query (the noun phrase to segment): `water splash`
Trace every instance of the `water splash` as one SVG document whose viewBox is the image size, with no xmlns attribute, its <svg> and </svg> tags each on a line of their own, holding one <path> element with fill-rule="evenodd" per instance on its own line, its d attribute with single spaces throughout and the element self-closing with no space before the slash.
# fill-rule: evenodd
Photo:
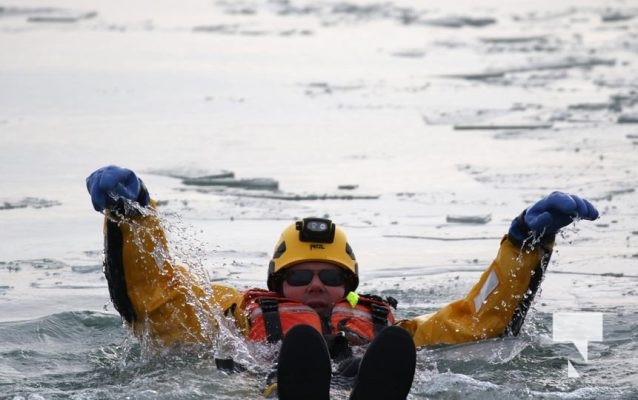
<svg viewBox="0 0 638 400">
<path fill-rule="evenodd" d="M 239 364 L 248 366 L 255 364 L 254 358 L 243 336 L 233 319 L 225 315 L 222 309 L 210 304 L 209 299 L 215 298 L 210 278 L 204 266 L 206 255 L 206 246 L 192 233 L 196 230 L 191 226 L 186 225 L 180 215 L 174 212 L 141 207 L 135 202 L 125 201 L 125 213 L 155 218 L 160 222 L 160 227 L 166 235 L 168 244 L 167 248 L 161 242 L 157 232 L 134 219 L 128 221 L 132 227 L 134 243 L 141 249 L 148 248 L 144 244 L 144 240 L 151 239 L 154 243 L 152 257 L 161 274 L 166 274 L 165 266 L 170 265 L 174 284 L 188 288 L 186 302 L 194 309 L 198 321 L 197 332 L 192 332 L 192 338 L 204 337 L 202 346 L 188 346 L 187 353 L 203 357 L 213 356 L 220 359 L 232 359 Z M 152 358 L 158 351 L 153 339 L 149 334 L 150 329 L 146 329 L 141 339 L 143 356 Z M 194 282 L 202 292 L 198 292 L 189 285 Z M 184 265 L 186 270 L 174 267 Z"/>
</svg>

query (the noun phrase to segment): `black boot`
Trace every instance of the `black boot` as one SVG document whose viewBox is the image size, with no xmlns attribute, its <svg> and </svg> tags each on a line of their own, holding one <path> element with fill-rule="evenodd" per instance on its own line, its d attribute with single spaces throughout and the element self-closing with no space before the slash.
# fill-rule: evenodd
<svg viewBox="0 0 638 400">
<path fill-rule="evenodd" d="M 309 325 L 298 325 L 288 331 L 283 341 L 280 352 L 277 370 L 277 388 L 280 400 L 329 400 L 331 372 L 331 362 L 329 352 L 325 341 L 322 335 Z"/>
<path fill-rule="evenodd" d="M 405 400 L 409 393 L 413 381 L 416 364 L 416 349 L 412 338 L 405 329 L 395 326 L 391 326 L 383 330 L 372 342 L 366 352 L 361 362 L 353 391 L 350 396 L 350 400 Z"/>
</svg>

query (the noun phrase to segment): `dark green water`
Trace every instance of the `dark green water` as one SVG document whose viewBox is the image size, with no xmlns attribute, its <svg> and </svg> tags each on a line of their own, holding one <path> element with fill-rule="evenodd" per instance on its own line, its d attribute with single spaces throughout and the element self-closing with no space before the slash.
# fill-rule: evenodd
<svg viewBox="0 0 638 400">
<path fill-rule="evenodd" d="M 202 349 L 195 353 L 174 352 L 159 354 L 145 351 L 136 339 L 130 337 L 117 316 L 86 311 L 61 313 L 26 321 L 0 323 L 0 399 L 250 399 L 257 398 L 262 378 L 255 372 L 227 375 L 216 369 L 211 349 Z M 422 349 L 419 353 L 419 367 L 410 399 L 482 399 L 505 398 L 586 399 L 630 399 L 638 397 L 638 344 L 638 313 L 632 312 L 606 313 L 604 320 L 604 341 L 589 344 L 589 363 L 585 363 L 573 345 L 553 343 L 551 339 L 551 315 L 535 314 L 525 334 L 521 338 L 458 346 L 446 346 L 433 349 Z M 567 378 L 567 359 L 571 359 L 581 378 Z M 344 393 L 335 391 L 334 398 L 346 398 Z"/>
</svg>

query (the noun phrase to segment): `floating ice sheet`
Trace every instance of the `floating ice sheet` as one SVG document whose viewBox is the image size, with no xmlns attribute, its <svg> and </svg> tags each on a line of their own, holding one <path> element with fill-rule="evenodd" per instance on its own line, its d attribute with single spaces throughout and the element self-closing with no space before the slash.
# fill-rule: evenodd
<svg viewBox="0 0 638 400">
<path fill-rule="evenodd" d="M 618 117 L 617 122 L 621 124 L 638 124 L 638 113 L 632 113 L 630 114 L 622 114 Z"/>
<path fill-rule="evenodd" d="M 50 200 L 42 198 L 29 197 L 25 197 L 25 198 L 15 201 L 8 200 L 0 202 L 0 210 L 7 210 L 25 208 L 33 208 L 37 209 L 62 205 L 59 201 L 55 200 Z"/>
<path fill-rule="evenodd" d="M 454 125 L 454 130 L 517 130 L 540 129 L 548 129 L 552 128 L 553 124 L 549 123 L 522 123 L 520 124 L 482 124 L 460 125 Z"/>
<path fill-rule="evenodd" d="M 459 74 L 447 75 L 447 77 L 475 80 L 482 80 L 487 79 L 500 78 L 508 74 L 537 71 L 561 69 L 582 68 L 588 68 L 596 66 L 615 66 L 616 60 L 612 59 L 590 58 L 568 58 L 562 60 L 542 62 L 530 62 L 525 65 L 501 68 L 496 68 L 492 70 L 482 72 L 463 74 Z"/>
<path fill-rule="evenodd" d="M 207 170 L 199 168 L 179 167 L 173 167 L 171 168 L 155 168 L 144 171 L 146 173 L 180 179 L 209 179 L 230 178 L 234 178 L 234 172 L 222 169 L 218 170 Z"/>
<path fill-rule="evenodd" d="M 492 220 L 491 214 L 485 214 L 481 215 L 446 215 L 446 221 L 451 223 L 474 224 L 486 224 Z"/>
<path fill-rule="evenodd" d="M 279 182 L 271 178 L 252 178 L 240 179 L 228 178 L 206 177 L 200 177 L 196 178 L 183 179 L 182 183 L 186 185 L 201 186 L 216 186 L 234 188 L 239 188 L 255 190 L 277 190 L 279 186 Z"/>
</svg>

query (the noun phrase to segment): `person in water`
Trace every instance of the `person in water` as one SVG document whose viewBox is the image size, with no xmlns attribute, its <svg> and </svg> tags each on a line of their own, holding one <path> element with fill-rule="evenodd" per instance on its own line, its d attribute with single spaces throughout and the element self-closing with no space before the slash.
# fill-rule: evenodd
<svg viewBox="0 0 638 400">
<path fill-rule="evenodd" d="M 343 230 L 329 219 L 305 218 L 286 227 L 276 244 L 268 267 L 267 289 L 252 289 L 242 292 L 229 286 L 205 281 L 185 266 L 177 265 L 170 256 L 166 236 L 156 213 L 144 211 L 156 206 L 143 182 L 131 170 L 115 166 L 106 166 L 95 171 L 85 180 L 94 209 L 105 214 L 105 273 L 112 302 L 126 323 L 138 337 L 160 347 L 196 344 L 214 344 L 219 327 L 219 314 L 231 318 L 248 341 L 271 343 L 285 342 L 288 333 L 301 325 L 311 327 L 323 336 L 331 358 L 338 364 L 338 374 L 356 377 L 361 359 L 353 357 L 352 349 L 370 344 L 385 331 L 398 330 L 410 337 L 415 348 L 437 344 L 456 344 L 517 335 L 538 290 L 549 261 L 557 232 L 577 219 L 596 220 L 600 214 L 590 202 L 575 195 L 553 192 L 525 210 L 513 220 L 506 235 L 502 238 L 497 255 L 465 297 L 446 305 L 434 313 L 401 320 L 395 319 L 396 299 L 357 294 L 359 265 Z M 406 391 L 397 398 L 408 396 Z M 392 365 L 378 367 L 392 369 Z M 274 384 L 266 393 L 273 392 Z"/>
</svg>

